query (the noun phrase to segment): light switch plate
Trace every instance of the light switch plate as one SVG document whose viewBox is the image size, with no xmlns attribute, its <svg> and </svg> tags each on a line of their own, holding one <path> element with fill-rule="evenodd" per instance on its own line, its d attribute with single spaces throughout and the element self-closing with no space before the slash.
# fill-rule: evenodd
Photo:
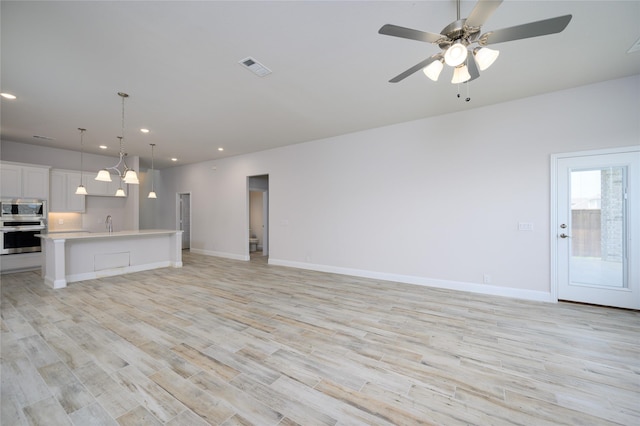
<svg viewBox="0 0 640 426">
<path fill-rule="evenodd" d="M 534 228 L 533 223 L 518 222 L 518 230 L 521 231 L 533 231 Z"/>
</svg>

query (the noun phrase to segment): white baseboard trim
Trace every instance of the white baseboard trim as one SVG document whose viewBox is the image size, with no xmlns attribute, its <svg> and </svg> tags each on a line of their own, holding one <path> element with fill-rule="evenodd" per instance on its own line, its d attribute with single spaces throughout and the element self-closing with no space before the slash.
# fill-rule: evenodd
<svg viewBox="0 0 640 426">
<path fill-rule="evenodd" d="M 54 289 L 58 289 L 63 288 L 67 286 L 67 281 L 66 279 L 62 279 L 54 280 L 48 277 L 45 277 L 44 280 L 45 284 Z"/>
<path fill-rule="evenodd" d="M 210 256 L 219 257 L 235 260 L 247 261 L 250 260 L 250 256 L 246 255 L 240 255 L 232 253 L 213 251 L 206 250 L 200 249 L 190 248 L 190 251 L 194 253 L 199 254 Z"/>
<path fill-rule="evenodd" d="M 393 274 L 364 270 L 323 265 L 269 258 L 268 264 L 273 265 L 280 266 L 353 276 L 418 285 L 430 287 L 454 290 L 496 296 L 544 302 L 556 302 L 551 296 L 551 292 L 546 292 L 474 283 L 435 279 L 425 277 L 405 275 Z"/>
</svg>

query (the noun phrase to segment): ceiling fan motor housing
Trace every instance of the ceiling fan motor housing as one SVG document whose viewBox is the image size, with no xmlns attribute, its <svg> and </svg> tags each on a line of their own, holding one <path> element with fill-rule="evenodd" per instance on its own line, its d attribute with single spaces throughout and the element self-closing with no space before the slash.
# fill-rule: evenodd
<svg viewBox="0 0 640 426">
<path fill-rule="evenodd" d="M 480 27 L 470 28 L 465 25 L 467 19 L 461 19 L 453 22 L 448 25 L 439 33 L 446 37 L 446 39 L 440 40 L 438 44 L 441 49 L 446 49 L 458 40 L 466 46 L 474 42 L 478 37 L 480 33 Z"/>
</svg>

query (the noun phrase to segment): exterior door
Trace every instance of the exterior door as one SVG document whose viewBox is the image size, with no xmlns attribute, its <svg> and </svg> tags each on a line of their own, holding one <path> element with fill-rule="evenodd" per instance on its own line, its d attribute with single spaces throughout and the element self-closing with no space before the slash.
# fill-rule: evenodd
<svg viewBox="0 0 640 426">
<path fill-rule="evenodd" d="M 555 254 L 555 278 L 558 300 L 563 300 L 634 309 L 640 309 L 640 203 L 640 148 L 607 152 L 581 153 L 555 156 L 553 160 L 555 168 L 555 216 L 552 221 L 552 250 Z"/>
</svg>

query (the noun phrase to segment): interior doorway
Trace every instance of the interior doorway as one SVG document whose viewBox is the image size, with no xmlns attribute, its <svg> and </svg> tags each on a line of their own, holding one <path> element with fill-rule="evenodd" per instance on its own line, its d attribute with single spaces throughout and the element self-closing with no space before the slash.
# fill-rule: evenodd
<svg viewBox="0 0 640 426">
<path fill-rule="evenodd" d="M 177 229 L 182 230 L 182 249 L 186 250 L 190 249 L 191 231 L 191 210 L 190 193 L 178 193 L 177 196 Z"/>
<path fill-rule="evenodd" d="M 269 179 L 268 175 L 248 176 L 248 187 L 247 191 L 248 203 L 248 235 L 247 246 L 249 254 L 249 258 L 264 257 L 269 255 Z"/>
</svg>

